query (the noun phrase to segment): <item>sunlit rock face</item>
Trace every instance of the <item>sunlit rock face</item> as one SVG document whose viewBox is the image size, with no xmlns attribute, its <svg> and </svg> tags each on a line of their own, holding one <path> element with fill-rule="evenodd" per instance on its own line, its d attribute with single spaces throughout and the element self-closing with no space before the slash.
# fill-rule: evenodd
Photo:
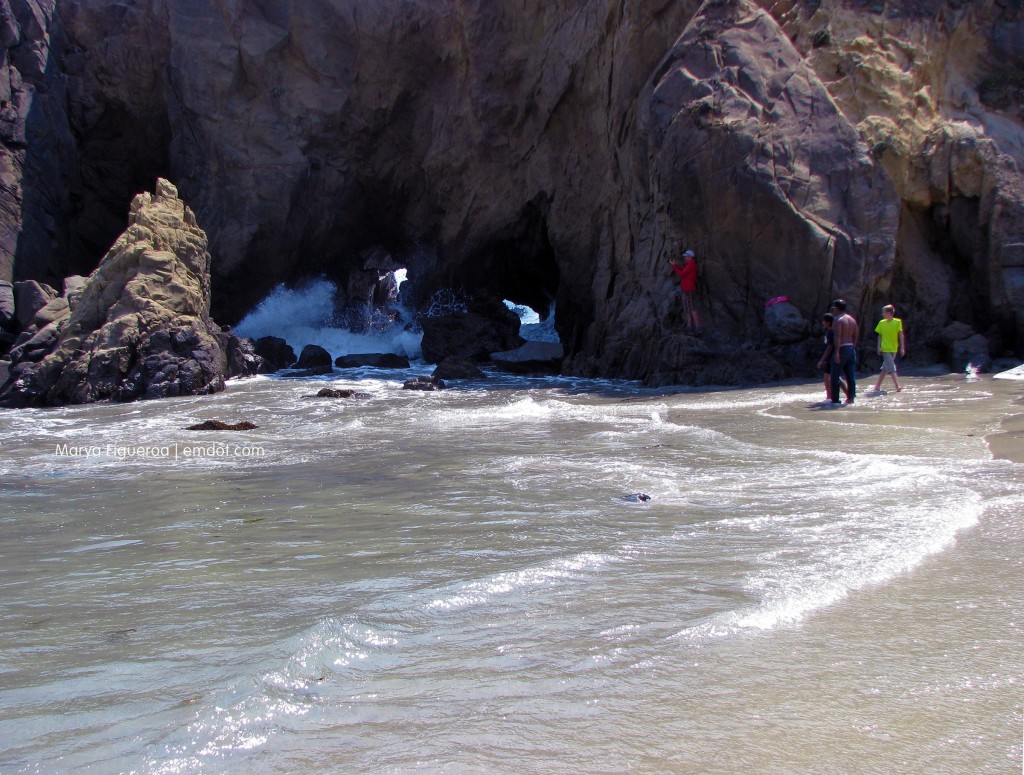
<svg viewBox="0 0 1024 775">
<path fill-rule="evenodd" d="M 1020 96 L 1012 86 L 1024 66 L 1020 14 L 1011 4 L 961 2 L 934 14 L 929 3 L 695 2 L 587 0 L 561 9 L 538 1 L 379 0 L 375 2 L 163 0 L 132 4 L 105 0 L 23 0 L 0 6 L 0 42 L 5 47 L 0 114 L 0 279 L 38 279 L 58 288 L 64 275 L 90 272 L 125 225 L 130 199 L 162 175 L 177 185 L 211 242 L 214 317 L 234 323 L 277 283 L 324 275 L 339 284 L 342 312 L 360 311 L 386 272 L 406 266 L 405 301 L 424 308 L 438 288 L 509 299 L 543 310 L 555 301 L 566 372 L 665 380 L 698 378 L 705 365 L 731 359 L 728 379 L 747 379 L 742 364 L 757 361 L 757 375 L 798 370 L 803 354 L 765 334 L 764 301 L 785 294 L 804 319 L 817 320 L 830 298 L 844 295 L 861 318 L 876 318 L 882 303 L 896 302 L 921 348 L 954 320 L 988 336 L 996 353 L 1024 344 L 1024 245 L 1020 175 L 1011 158 L 1023 155 Z M 701 269 L 697 300 L 707 332 L 702 342 L 684 335 L 667 258 L 693 247 Z"/>
<path fill-rule="evenodd" d="M 3 404 L 16 407 L 90 403 L 103 400 L 122 401 L 212 393 L 223 389 L 228 366 L 218 337 L 220 330 L 210 319 L 210 261 L 206 236 L 196 223 L 194 214 L 178 197 L 176 188 L 165 180 L 158 180 L 155 194 L 142 193 L 133 200 L 127 228 L 104 257 L 99 267 L 85 281 L 72 311 L 65 302 L 65 314 L 48 325 L 55 327 L 53 349 L 38 362 L 17 363 L 0 397 Z"/>
</svg>

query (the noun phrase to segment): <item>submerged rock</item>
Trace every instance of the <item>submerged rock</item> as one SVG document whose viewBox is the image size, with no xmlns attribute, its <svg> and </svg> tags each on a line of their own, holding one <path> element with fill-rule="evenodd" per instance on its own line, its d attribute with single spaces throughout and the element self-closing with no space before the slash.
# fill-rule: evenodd
<svg viewBox="0 0 1024 775">
<path fill-rule="evenodd" d="M 402 388 L 408 390 L 429 391 L 435 391 L 445 389 L 446 386 L 444 381 L 434 376 L 421 376 L 405 381 Z"/>
<path fill-rule="evenodd" d="M 339 356 L 334 363 L 338 368 L 354 368 L 367 367 L 391 369 L 402 369 L 409 368 L 410 364 L 408 357 L 393 353 L 363 353 Z"/>
<path fill-rule="evenodd" d="M 184 429 L 195 431 L 206 431 L 210 430 L 219 431 L 225 430 L 236 431 L 256 429 L 260 427 L 249 421 L 243 421 L 236 423 L 228 423 L 218 420 L 208 420 L 201 423 L 188 426 Z"/>
<path fill-rule="evenodd" d="M 630 502 L 646 502 L 652 500 L 651 496 L 647 494 L 642 492 L 638 492 L 623 496 L 623 500 Z"/>
<path fill-rule="evenodd" d="M 369 393 L 357 391 L 353 389 L 344 389 L 322 388 L 314 395 L 303 397 L 310 398 L 368 398 L 373 397 Z"/>
</svg>

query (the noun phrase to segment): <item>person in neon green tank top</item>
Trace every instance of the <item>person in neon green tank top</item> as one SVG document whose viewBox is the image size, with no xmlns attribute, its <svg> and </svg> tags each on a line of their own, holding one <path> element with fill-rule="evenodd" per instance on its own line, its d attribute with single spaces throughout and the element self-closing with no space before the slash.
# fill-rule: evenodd
<svg viewBox="0 0 1024 775">
<path fill-rule="evenodd" d="M 895 362 L 895 357 L 898 352 L 901 357 L 905 357 L 906 351 L 902 320 L 895 317 L 895 308 L 891 305 L 886 305 L 883 309 L 883 319 L 875 326 L 875 331 L 878 335 L 877 351 L 884 359 L 878 379 L 874 387 L 874 391 L 880 391 L 885 375 L 890 374 L 897 392 L 903 390 L 899 384 Z"/>
</svg>

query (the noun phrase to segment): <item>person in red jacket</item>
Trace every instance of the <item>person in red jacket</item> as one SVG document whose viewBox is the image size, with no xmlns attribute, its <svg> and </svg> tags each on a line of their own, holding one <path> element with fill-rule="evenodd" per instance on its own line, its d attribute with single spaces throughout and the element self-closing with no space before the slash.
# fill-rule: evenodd
<svg viewBox="0 0 1024 775">
<path fill-rule="evenodd" d="M 683 261 L 681 265 L 677 258 L 673 257 L 669 259 L 674 272 L 680 279 L 680 290 L 683 303 L 683 308 L 689 329 L 696 335 L 702 335 L 702 330 L 699 315 L 694 305 L 693 298 L 696 290 L 697 274 L 697 264 L 694 251 L 689 249 L 683 253 Z"/>
</svg>

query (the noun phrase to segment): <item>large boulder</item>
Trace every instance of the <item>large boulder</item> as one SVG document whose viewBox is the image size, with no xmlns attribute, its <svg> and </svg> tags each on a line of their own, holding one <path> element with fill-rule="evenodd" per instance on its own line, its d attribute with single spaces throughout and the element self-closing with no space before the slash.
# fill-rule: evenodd
<svg viewBox="0 0 1024 775">
<path fill-rule="evenodd" d="M 842 294 L 857 308 L 867 283 L 893 271 L 900 203 L 883 167 L 875 161 L 855 128 L 837 108 L 827 88 L 770 14 L 745 0 L 702 4 L 666 57 L 653 81 L 647 123 L 653 190 L 666 209 L 660 227 L 663 239 L 685 240 L 696 249 L 701 279 L 698 300 L 724 328 L 750 337 L 762 326 L 758 300 L 784 292 L 795 313 L 804 318 L 816 314 L 827 299 Z M 784 341 L 795 341 L 797 331 L 780 331 Z M 650 349 L 658 343 L 648 338 Z"/>
<path fill-rule="evenodd" d="M 520 319 L 499 300 L 485 298 L 470 301 L 465 311 L 451 311 L 440 315 L 423 317 L 420 322 L 423 330 L 421 345 L 424 360 L 428 363 L 439 363 L 449 357 L 482 361 L 487 360 L 492 353 L 516 348 L 526 341 L 519 336 Z"/>
<path fill-rule="evenodd" d="M 73 275 L 64 279 L 63 288 L 63 297 L 67 302 L 70 309 L 73 309 L 81 295 L 85 285 L 87 278 L 80 275 Z"/>
<path fill-rule="evenodd" d="M 334 365 L 343 369 L 369 367 L 387 369 L 406 369 L 411 365 L 407 356 L 391 353 L 362 353 L 360 354 L 349 354 L 341 356 L 335 359 Z"/>
<path fill-rule="evenodd" d="M 210 260 L 206 236 L 172 184 L 160 178 L 154 194 L 140 193 L 132 202 L 129 225 L 84 284 L 73 312 L 44 326 L 39 335 L 50 326 L 62 325 L 52 350 L 37 363 L 20 363 L 0 395 L 0 400 L 7 406 L 51 405 L 212 393 L 223 389 L 227 363 L 217 338 L 220 329 L 209 319 L 210 291 Z M 44 305 L 32 314 L 39 322 Z"/>
<path fill-rule="evenodd" d="M 557 374 L 560 370 L 564 355 L 564 349 L 560 343 L 540 341 L 527 341 L 518 348 L 508 351 L 492 353 L 490 359 L 498 367 L 504 371 L 516 373 L 528 373 Z"/>
<path fill-rule="evenodd" d="M 786 301 L 771 303 L 766 309 L 764 317 L 765 328 L 772 341 L 782 344 L 786 344 L 798 342 L 806 338 L 809 332 L 809 323 L 796 306 Z"/>
<path fill-rule="evenodd" d="M 311 376 L 331 373 L 333 370 L 331 354 L 321 346 L 313 344 L 309 344 L 303 347 L 298 359 L 292 368 L 302 370 L 302 376 Z"/>
<path fill-rule="evenodd" d="M 291 367 L 297 360 L 293 348 L 282 338 L 271 336 L 266 336 L 255 340 L 254 347 L 256 355 L 260 357 L 262 361 L 259 368 L 259 373 L 271 373 Z"/>
<path fill-rule="evenodd" d="M 990 371 L 992 360 L 987 339 L 979 333 L 966 339 L 956 341 L 951 345 L 950 360 L 950 366 L 954 372 L 963 372 L 967 371 L 984 373 Z"/>
<path fill-rule="evenodd" d="M 13 287 L 14 292 L 16 321 L 20 330 L 24 330 L 32 326 L 36 314 L 53 300 L 59 298 L 58 292 L 46 284 L 30 280 L 15 283 Z"/>
<path fill-rule="evenodd" d="M 31 327 L 38 329 L 58 321 L 68 318 L 70 315 L 70 306 L 68 300 L 63 297 L 56 297 L 50 301 L 38 310 L 32 320 Z"/>
<path fill-rule="evenodd" d="M 37 362 L 41 360 L 54 349 L 59 340 L 60 333 L 67 319 L 63 318 L 43 326 L 24 331 L 13 343 L 10 350 L 10 357 L 12 364 L 17 364 L 23 361 Z"/>
</svg>

